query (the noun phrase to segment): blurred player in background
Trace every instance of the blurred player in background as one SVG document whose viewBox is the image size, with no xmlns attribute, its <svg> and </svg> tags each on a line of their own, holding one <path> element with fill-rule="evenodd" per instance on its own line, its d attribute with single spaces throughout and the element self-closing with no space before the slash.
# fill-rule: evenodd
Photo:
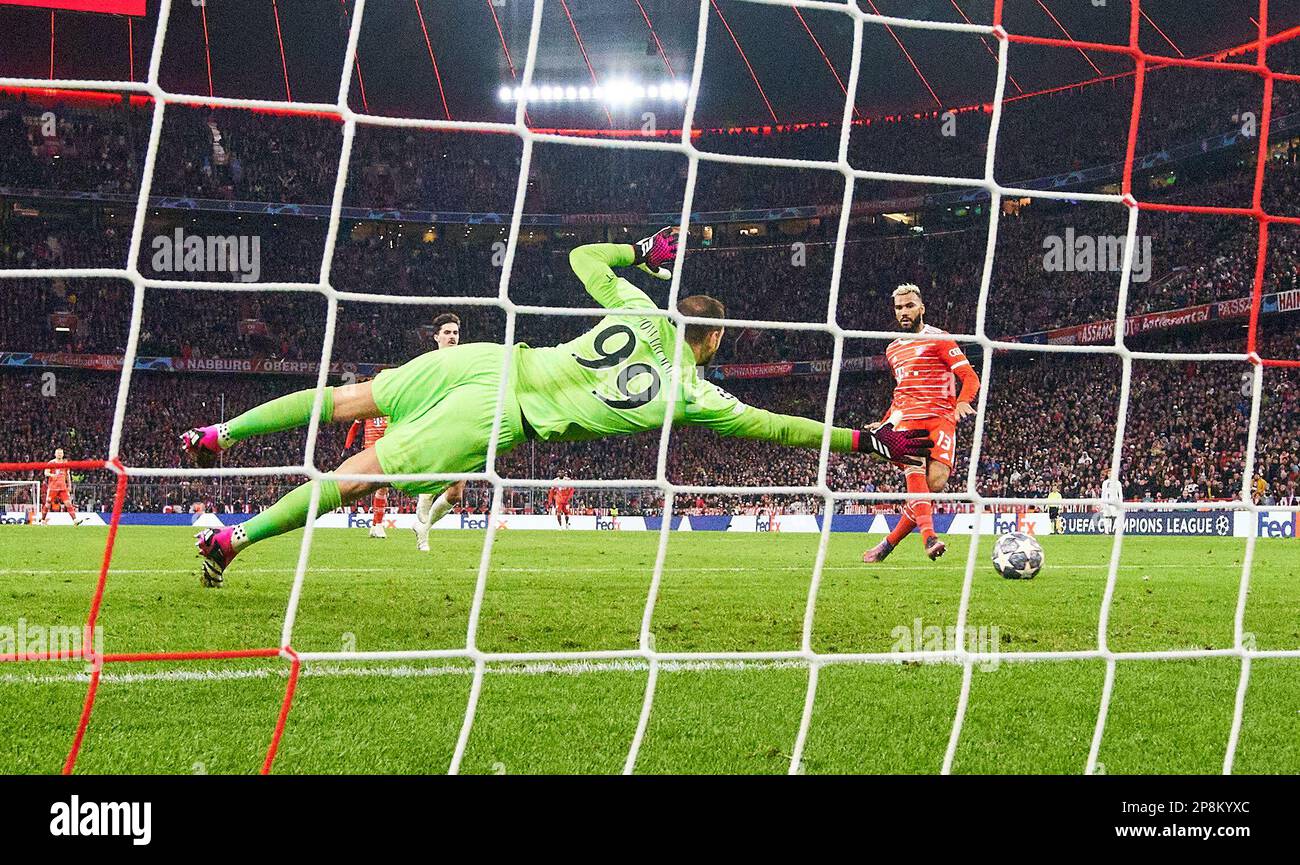
<svg viewBox="0 0 1300 865">
<path fill-rule="evenodd" d="M 569 479 L 567 472 L 563 472 L 556 478 L 556 485 L 548 491 L 548 509 L 555 515 L 558 525 L 563 529 L 569 529 L 571 512 L 570 503 L 575 491 L 573 487 L 565 485 L 563 482 Z"/>
<path fill-rule="evenodd" d="M 1111 470 L 1108 466 L 1102 470 L 1102 480 L 1100 493 L 1103 503 L 1099 513 L 1100 527 L 1105 534 L 1114 534 L 1117 521 L 1123 514 L 1122 502 L 1124 498 L 1123 489 L 1118 479 L 1111 477 Z"/>
<path fill-rule="evenodd" d="M 596 303 L 622 314 L 606 316 L 584 335 L 554 347 L 477 343 L 426 353 L 397 368 L 382 371 L 373 381 L 324 389 L 323 422 L 390 418 L 384 437 L 339 465 L 338 474 L 377 475 L 480 472 L 486 464 L 505 366 L 511 364 L 499 428 L 498 453 L 505 454 L 525 441 L 582 441 L 660 429 L 667 418 L 665 392 L 674 375 L 680 380 L 672 423 L 708 427 L 715 433 L 819 450 L 825 427 L 820 421 L 750 407 L 702 377 L 699 370 L 715 356 L 725 332 L 723 304 L 703 294 L 680 299 L 677 311 L 690 318 L 681 331 L 640 288 L 614 274 L 613 267 L 639 267 L 659 279 L 671 279 L 678 248 L 675 232 L 666 228 L 633 244 L 593 243 L 571 250 L 570 265 Z M 196 544 L 203 559 L 203 585 L 221 586 L 226 566 L 248 545 L 305 526 L 310 511 L 313 483 L 320 484 L 318 512 L 330 512 L 384 485 L 378 482 L 328 476 L 303 484 L 243 524 L 199 532 Z M 259 405 L 224 423 L 190 429 L 181 436 L 181 448 L 199 466 L 212 466 L 224 449 L 250 437 L 308 425 L 317 391 L 309 388 Z M 923 429 L 900 431 L 885 423 L 874 430 L 830 429 L 830 449 L 837 453 L 861 452 L 894 461 L 929 456 L 933 443 Z M 448 484 L 435 481 L 398 482 L 392 485 L 409 493 L 441 492 Z M 681 365 L 673 371 L 679 338 L 682 342 Z"/>
<path fill-rule="evenodd" d="M 370 449 L 376 446 L 387 430 L 388 418 L 382 416 L 355 420 L 349 430 L 344 447 L 344 451 L 350 450 L 355 443 L 358 433 L 363 433 L 363 449 Z M 387 503 L 387 487 L 382 486 L 375 490 L 372 501 L 372 522 L 369 532 L 369 537 L 383 539 L 387 537 L 383 524 Z"/>
<path fill-rule="evenodd" d="M 431 493 L 421 493 L 418 499 L 416 521 L 413 527 L 417 541 L 417 550 L 425 552 L 429 552 L 428 535 L 431 527 L 463 499 L 466 481 L 455 481 L 443 491 L 436 501 Z M 459 345 L 461 320 L 455 313 L 442 313 L 434 319 L 435 341 L 439 350 L 443 350 Z"/>
<path fill-rule="evenodd" d="M 941 492 L 945 487 L 955 460 L 956 426 L 960 421 L 975 414 L 973 403 L 981 383 L 961 349 L 943 330 L 924 323 L 925 308 L 919 287 L 911 283 L 900 285 L 892 294 L 895 317 L 900 329 L 907 332 L 934 336 L 926 340 L 894 340 L 886 349 L 886 356 L 896 381 L 892 403 L 883 424 L 891 424 L 898 430 L 925 430 L 935 443 L 927 462 L 908 465 L 904 468 L 907 491 L 911 493 Z M 925 499 L 913 499 L 903 506 L 902 518 L 886 539 L 863 555 L 863 562 L 876 563 L 884 560 L 916 527 L 920 526 L 925 552 L 933 561 L 945 553 L 946 543 L 934 532 L 932 501 Z M 960 394 L 955 394 L 954 375 L 962 382 Z"/>
<path fill-rule="evenodd" d="M 53 467 L 43 470 L 46 481 L 46 489 L 40 521 L 42 525 L 48 525 L 48 515 L 53 504 L 71 516 L 74 525 L 80 525 L 85 518 L 79 518 L 71 497 L 69 472 L 67 468 Z M 59 464 L 68 462 L 62 448 L 57 448 L 51 463 Z"/>
</svg>

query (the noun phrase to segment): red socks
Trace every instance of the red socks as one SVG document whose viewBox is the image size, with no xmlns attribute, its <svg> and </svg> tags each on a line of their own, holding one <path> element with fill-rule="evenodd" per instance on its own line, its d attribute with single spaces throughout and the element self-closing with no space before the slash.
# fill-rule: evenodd
<svg viewBox="0 0 1300 865">
<path fill-rule="evenodd" d="M 887 541 L 891 547 L 896 547 L 913 531 L 916 526 L 912 513 L 912 503 L 909 502 L 904 504 L 902 517 L 893 530 L 888 534 Z"/>
<path fill-rule="evenodd" d="M 385 492 L 375 493 L 373 500 L 373 525 L 382 525 L 385 513 L 387 500 Z"/>
<path fill-rule="evenodd" d="M 912 518 L 921 530 L 923 540 L 928 541 L 934 534 L 932 515 L 932 502 L 924 499 L 914 499 L 909 502 L 912 514 Z M 925 471 L 918 470 L 906 472 L 907 490 L 911 493 L 930 493 Z"/>
<path fill-rule="evenodd" d="M 934 535 L 932 512 L 932 503 L 928 500 L 913 499 L 904 505 L 902 517 L 887 539 L 891 547 L 897 547 L 916 527 L 920 525 L 923 539 L 927 540 Z M 926 493 L 930 492 L 925 473 L 921 471 L 907 471 L 905 475 L 908 493 Z"/>
</svg>

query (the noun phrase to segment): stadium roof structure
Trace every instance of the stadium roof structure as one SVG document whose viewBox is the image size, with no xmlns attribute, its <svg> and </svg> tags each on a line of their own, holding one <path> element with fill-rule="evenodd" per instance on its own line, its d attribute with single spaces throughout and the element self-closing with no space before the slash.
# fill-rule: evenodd
<svg viewBox="0 0 1300 865">
<path fill-rule="evenodd" d="M 513 109 L 500 93 L 520 75 L 532 5 L 524 0 L 397 0 L 368 9 L 358 51 L 357 108 L 400 116 L 509 121 Z M 634 92 L 686 79 L 695 45 L 695 16 L 682 0 L 558 0 L 545 7 L 534 82 L 556 86 L 556 99 L 530 104 L 532 126 L 602 130 L 639 128 L 647 110 L 654 110 L 659 129 L 681 125 L 682 105 L 671 99 Z M 739 127 L 839 120 L 850 60 L 852 21 L 839 12 L 781 4 L 713 0 L 696 126 Z M 172 12 L 160 81 L 169 91 L 252 98 L 328 101 L 336 86 L 352 0 L 325 3 L 302 0 L 249 0 L 239 3 L 179 4 Z M 997 63 L 991 40 L 974 35 L 873 24 L 864 32 L 864 67 L 854 105 L 859 118 L 984 105 L 992 96 Z M 158 2 L 149 0 L 143 18 L 0 5 L 0 31 L 5 34 L 0 76 L 140 79 L 145 71 Z M 1191 58 L 1229 49 L 1257 37 L 1257 25 L 1245 7 L 1208 0 L 1148 0 L 1142 3 L 1141 40 L 1146 51 Z M 1032 36 L 1124 44 L 1128 30 L 1129 3 L 1065 3 L 1060 0 L 1005 0 L 1004 18 L 1010 31 Z M 1018 44 L 1010 59 L 1007 98 L 1132 73 L 1132 61 L 1121 53 Z M 857 0 L 863 11 L 914 19 L 985 24 L 991 22 L 994 0 Z M 1270 33 L 1300 25 L 1300 0 L 1275 0 L 1270 7 Z M 578 98 L 579 88 L 614 88 L 631 85 L 634 97 L 613 102 Z"/>
</svg>

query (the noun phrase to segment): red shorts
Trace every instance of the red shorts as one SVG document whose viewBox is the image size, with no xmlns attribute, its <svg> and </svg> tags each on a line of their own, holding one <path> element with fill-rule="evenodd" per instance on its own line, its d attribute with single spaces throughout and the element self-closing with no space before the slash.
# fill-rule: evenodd
<svg viewBox="0 0 1300 865">
<path fill-rule="evenodd" d="M 930 459 L 942 463 L 950 469 L 954 468 L 956 437 L 956 420 L 944 417 L 930 417 L 902 421 L 895 424 L 895 428 L 899 430 L 925 429 L 929 432 L 934 444 Z"/>
<path fill-rule="evenodd" d="M 570 503 L 567 499 L 556 504 L 556 514 L 570 514 Z"/>
<path fill-rule="evenodd" d="M 71 503 L 70 492 L 65 488 L 63 489 L 51 489 L 47 491 L 46 503 L 47 510 L 52 504 L 57 503 L 65 508 Z"/>
</svg>

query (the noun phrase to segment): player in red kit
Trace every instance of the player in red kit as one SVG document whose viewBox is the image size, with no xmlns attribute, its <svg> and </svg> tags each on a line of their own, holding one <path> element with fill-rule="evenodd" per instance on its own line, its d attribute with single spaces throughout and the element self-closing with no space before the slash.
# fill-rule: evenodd
<svg viewBox="0 0 1300 865">
<path fill-rule="evenodd" d="M 367 449 L 372 448 L 383 436 L 387 428 L 388 417 L 377 417 L 354 421 L 349 430 L 344 446 L 345 450 L 350 449 L 353 445 L 359 432 L 363 432 L 363 447 Z M 373 493 L 372 508 L 372 523 L 368 537 L 384 539 L 386 535 L 383 525 L 387 501 L 387 487 L 381 487 Z"/>
<path fill-rule="evenodd" d="M 56 505 L 71 516 L 74 525 L 80 525 L 84 520 L 79 518 L 71 497 L 68 468 L 52 467 L 44 470 L 46 480 L 46 490 L 40 522 L 46 525 L 52 505 Z M 57 464 L 67 462 L 62 448 L 57 448 L 51 463 Z"/>
<path fill-rule="evenodd" d="M 892 294 L 896 320 L 903 331 L 935 336 L 927 340 L 894 340 L 885 351 L 896 382 L 889 414 L 880 423 L 893 423 L 897 430 L 923 429 L 930 432 L 935 445 L 925 464 L 907 465 L 904 472 L 909 493 L 935 493 L 944 490 L 954 463 L 957 423 L 975 414 L 973 404 L 981 383 L 961 349 L 942 329 L 924 324 L 925 308 L 919 287 L 903 283 Z M 882 561 L 919 525 L 926 553 L 933 560 L 944 554 L 946 545 L 933 530 L 932 501 L 912 498 L 904 507 L 901 520 L 884 541 L 863 554 L 863 561 L 870 564 Z M 961 381 L 961 393 L 955 393 L 954 376 Z"/>
<path fill-rule="evenodd" d="M 561 528 L 565 529 L 570 528 L 570 518 L 571 514 L 570 503 L 575 491 L 572 487 L 563 485 L 561 481 L 569 479 L 567 473 L 560 475 L 557 479 L 557 485 L 548 491 L 548 509 L 552 510 Z"/>
</svg>

